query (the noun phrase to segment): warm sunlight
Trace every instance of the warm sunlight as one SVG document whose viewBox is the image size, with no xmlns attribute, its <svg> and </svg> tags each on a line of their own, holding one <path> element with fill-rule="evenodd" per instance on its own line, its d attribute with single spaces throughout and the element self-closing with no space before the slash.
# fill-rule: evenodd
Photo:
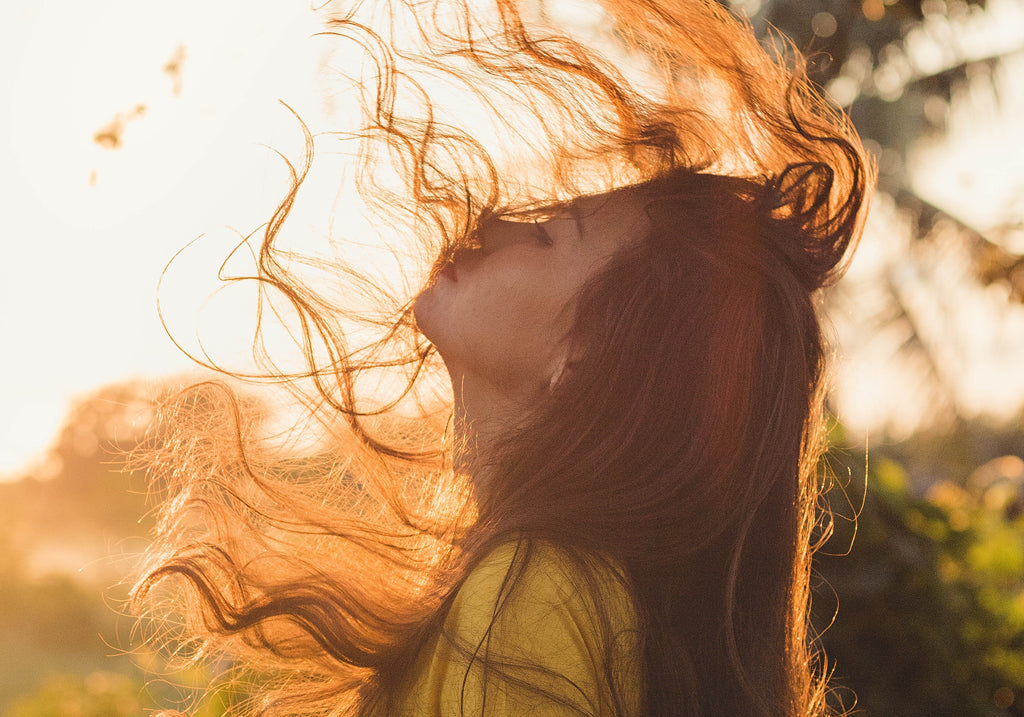
<svg viewBox="0 0 1024 717">
<path fill-rule="evenodd" d="M 4 382 L 0 390 L 0 475 L 13 473 L 47 445 L 63 418 L 71 396 L 132 374 L 152 376 L 184 370 L 190 365 L 165 336 L 156 315 L 156 286 L 161 270 L 173 253 L 201 234 L 222 231 L 205 255 L 214 263 L 189 262 L 195 273 L 190 279 L 174 278 L 192 291 L 190 310 L 215 287 L 212 274 L 234 236 L 225 227 L 247 232 L 267 219 L 287 178 L 282 162 L 261 144 L 289 152 L 301 149 L 301 132 L 295 119 L 276 100 L 285 100 L 314 123 L 321 105 L 316 89 L 317 44 L 309 38 L 320 28 L 306 3 L 189 1 L 157 13 L 152 6 L 122 0 L 95 5 L 65 1 L 41 3 L 24 0 L 5 5 L 5 21 L 0 29 L 5 109 L 0 118 L 7 141 L 0 145 L 2 195 L 5 199 L 6 256 L 1 271 Z M 195 321 L 195 314 L 179 318 L 178 326 Z"/>
<path fill-rule="evenodd" d="M 292 714 L 481 714 L 539 713 L 578 704 L 580 714 L 1024 715 L 1024 0 L 181 0 L 177 2 L 4 0 L 0 18 L 0 183 L 4 234 L 0 289 L 0 708 L 2 717 Z"/>
<path fill-rule="evenodd" d="M 165 277 L 162 304 L 171 329 L 193 351 L 207 350 L 221 359 L 244 361 L 252 326 L 238 319 L 252 298 L 251 289 L 235 288 L 220 294 L 214 311 L 204 306 L 216 286 L 215 269 L 239 238 L 268 218 L 287 180 L 283 163 L 268 147 L 297 160 L 303 145 L 299 124 L 279 100 L 291 105 L 315 132 L 337 124 L 343 103 L 322 69 L 350 69 L 317 33 L 320 19 L 305 3 L 185 1 L 163 15 L 126 0 L 104 3 L 99 9 L 64 0 L 42 3 L 21 0 L 8 5 L 0 46 L 7 109 L 0 117 L 8 141 L 0 146 L 2 192 L 7 202 L 7 260 L 0 269 L 5 380 L 0 388 L 0 476 L 12 477 L 47 446 L 74 396 L 128 376 L 160 376 L 189 369 L 190 364 L 165 335 L 156 314 L 156 288 L 163 266 L 176 251 L 203 234 Z M 1000 216 L 1021 186 L 1024 164 L 1020 141 L 1007 141 L 1020 121 L 1019 55 L 997 75 L 998 92 L 966 91 L 955 99 L 949 136 L 918 147 L 912 178 L 919 192 L 944 210 L 985 231 L 1013 218 Z M 1020 318 L 992 319 L 988 305 L 1001 299 L 960 301 L 955 321 L 977 337 L 962 364 L 962 403 L 975 413 L 1006 414 L 1024 395 Z M 926 404 L 905 394 L 914 381 L 890 366 L 891 340 L 864 341 L 854 333 L 847 343 L 840 404 L 848 427 L 864 430 L 887 422 L 912 426 Z M 336 193 L 345 181 L 342 157 L 318 154 L 319 180 L 310 184 L 292 226 L 310 236 L 354 232 L 363 218 Z M 975 19 L 962 39 L 967 55 L 979 57 L 1012 44 L 1022 13 L 1019 3 L 1003 0 Z M 881 201 L 850 279 L 868 276 L 905 244 L 898 220 Z M 569 6 L 548 14 L 559 22 L 574 16 Z M 932 57 L 924 40 L 912 44 L 925 59 Z M 904 277 L 905 290 L 914 293 L 912 277 Z M 592 17 L 571 20 L 588 26 Z"/>
</svg>

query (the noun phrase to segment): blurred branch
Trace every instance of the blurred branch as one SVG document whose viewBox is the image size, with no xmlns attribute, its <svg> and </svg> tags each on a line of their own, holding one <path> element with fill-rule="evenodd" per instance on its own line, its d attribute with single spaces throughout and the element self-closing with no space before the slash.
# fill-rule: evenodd
<svg viewBox="0 0 1024 717">
<path fill-rule="evenodd" d="M 939 218 L 945 218 L 957 227 L 960 238 L 970 250 L 973 263 L 974 277 L 985 287 L 1001 282 L 1008 287 L 1012 301 L 1024 304 L 1024 255 L 1011 252 L 997 242 L 987 237 L 985 233 L 949 212 L 935 205 L 904 185 L 892 195 L 899 207 L 912 213 L 916 218 L 917 229 L 916 236 L 920 238 L 927 236 L 929 230 Z M 1007 225 L 999 228 L 1007 233 L 1019 225 Z"/>
</svg>

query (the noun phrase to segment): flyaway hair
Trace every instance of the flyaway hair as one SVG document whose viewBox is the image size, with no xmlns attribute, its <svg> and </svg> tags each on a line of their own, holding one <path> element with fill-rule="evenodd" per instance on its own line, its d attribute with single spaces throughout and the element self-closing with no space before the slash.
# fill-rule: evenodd
<svg viewBox="0 0 1024 717">
<path fill-rule="evenodd" d="M 224 659 L 254 679 L 252 698 L 238 709 L 261 715 L 386 715 L 423 642 L 440 629 L 456 587 L 492 547 L 516 534 L 532 545 L 558 544 L 593 584 L 601 555 L 621 565 L 640 620 L 646 715 L 826 715 L 826 665 L 808 639 L 809 573 L 818 494 L 814 470 L 823 445 L 822 400 L 826 358 L 815 293 L 841 275 L 861 230 L 874 173 L 853 130 L 806 79 L 800 54 L 780 40 L 766 51 L 743 22 L 711 0 L 626 0 L 595 3 L 572 36 L 545 2 L 388 0 L 329 4 L 325 32 L 349 58 L 340 65 L 362 119 L 331 137 L 356 148 L 360 194 L 377 215 L 381 241 L 426 259 L 388 292 L 348 265 L 323 261 L 321 274 L 352 289 L 348 295 L 312 281 L 277 242 L 314 157 L 312 137 L 290 191 L 263 231 L 254 278 L 269 303 L 286 306 L 307 361 L 303 371 L 267 370 L 267 377 L 302 390 L 331 437 L 314 459 L 288 459 L 266 445 L 258 411 L 219 383 L 201 384 L 166 402 L 145 461 L 164 495 L 156 538 L 132 598 L 136 609 L 181 625 L 167 636 L 185 660 Z M 487 459 L 501 482 L 493 494 L 479 497 L 451 467 L 445 424 L 451 397 L 437 394 L 439 358 L 415 325 L 411 310 L 417 272 L 431 280 L 455 251 L 474 246 L 476 230 L 491 216 L 527 216 L 613 189 L 636 195 L 650 220 L 650 233 L 622 252 L 579 294 L 570 340 L 583 350 L 556 389 L 518 422 Z"/>
</svg>

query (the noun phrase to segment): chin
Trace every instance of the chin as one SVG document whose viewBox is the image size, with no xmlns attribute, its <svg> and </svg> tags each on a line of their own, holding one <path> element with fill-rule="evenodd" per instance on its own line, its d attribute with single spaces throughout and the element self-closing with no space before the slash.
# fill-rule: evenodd
<svg viewBox="0 0 1024 717">
<path fill-rule="evenodd" d="M 413 315 L 418 329 L 426 338 L 436 345 L 440 320 L 442 313 L 438 288 L 438 284 L 434 283 L 423 290 L 413 301 Z"/>
</svg>

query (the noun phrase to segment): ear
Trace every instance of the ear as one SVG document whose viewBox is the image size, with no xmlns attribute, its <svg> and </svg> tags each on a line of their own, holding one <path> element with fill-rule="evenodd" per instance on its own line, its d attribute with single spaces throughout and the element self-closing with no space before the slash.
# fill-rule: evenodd
<svg viewBox="0 0 1024 717">
<path fill-rule="evenodd" d="M 561 380 L 565 372 L 568 359 L 567 352 L 562 351 L 556 361 L 555 366 L 549 381 L 548 388 L 548 392 L 553 392 Z"/>
<path fill-rule="evenodd" d="M 573 366 L 578 362 L 579 357 L 577 356 L 578 350 L 574 350 L 571 341 L 565 340 L 559 344 L 554 360 L 548 385 L 548 392 L 554 391 L 565 376 L 573 370 Z"/>
</svg>

